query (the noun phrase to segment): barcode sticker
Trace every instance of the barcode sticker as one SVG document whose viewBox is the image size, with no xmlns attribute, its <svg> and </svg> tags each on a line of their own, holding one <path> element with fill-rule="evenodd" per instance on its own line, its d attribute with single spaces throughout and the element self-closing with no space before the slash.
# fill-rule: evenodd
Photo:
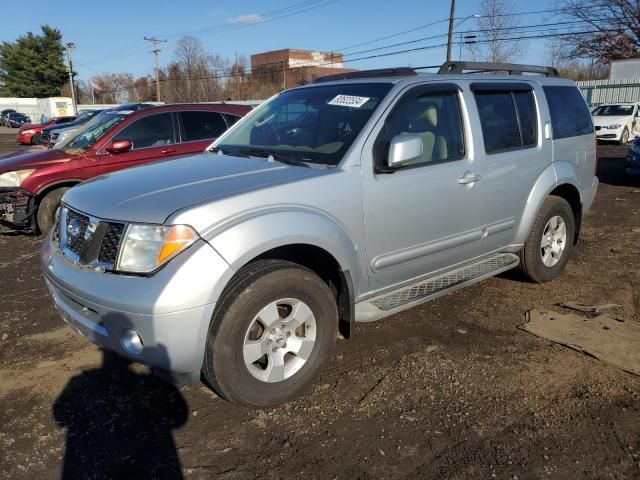
<svg viewBox="0 0 640 480">
<path fill-rule="evenodd" d="M 355 108 L 359 108 L 367 102 L 371 97 L 364 97 L 348 95 L 338 95 L 327 103 L 330 105 L 342 106 Z"/>
</svg>

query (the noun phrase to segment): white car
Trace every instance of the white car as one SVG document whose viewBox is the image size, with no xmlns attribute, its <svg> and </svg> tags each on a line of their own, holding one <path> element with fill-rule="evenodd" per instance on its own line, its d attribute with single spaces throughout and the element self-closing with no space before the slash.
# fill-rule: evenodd
<svg viewBox="0 0 640 480">
<path fill-rule="evenodd" d="M 597 139 L 615 141 L 621 144 L 626 144 L 630 140 L 640 135 L 640 103 L 617 103 L 615 104 L 604 104 L 595 108 L 592 113 Z"/>
</svg>

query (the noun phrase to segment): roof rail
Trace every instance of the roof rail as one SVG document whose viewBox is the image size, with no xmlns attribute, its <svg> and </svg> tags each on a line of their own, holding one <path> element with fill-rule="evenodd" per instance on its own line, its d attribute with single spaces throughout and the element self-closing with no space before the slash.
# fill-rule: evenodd
<svg viewBox="0 0 640 480">
<path fill-rule="evenodd" d="M 517 64 L 482 62 L 453 61 L 445 62 L 439 69 L 438 74 L 482 73 L 487 72 L 506 72 L 510 75 L 520 75 L 523 73 L 533 73 L 542 74 L 548 77 L 560 77 L 557 68 L 549 66 L 544 66 Z"/>
<path fill-rule="evenodd" d="M 323 76 L 316 78 L 313 83 L 318 83 L 341 80 L 365 78 L 384 77 L 409 76 L 417 75 L 417 72 L 413 68 L 407 67 L 399 67 L 397 68 L 376 69 L 370 70 L 366 70 L 347 72 Z"/>
</svg>

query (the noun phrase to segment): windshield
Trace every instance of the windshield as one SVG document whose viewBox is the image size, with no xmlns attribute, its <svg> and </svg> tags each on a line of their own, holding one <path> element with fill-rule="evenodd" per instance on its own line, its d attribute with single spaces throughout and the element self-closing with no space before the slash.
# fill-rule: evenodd
<svg viewBox="0 0 640 480">
<path fill-rule="evenodd" d="M 271 156 L 276 160 L 300 164 L 301 162 L 328 166 L 336 166 L 356 138 L 379 104 L 392 87 L 391 83 L 374 83 L 368 84 L 354 83 L 350 84 L 316 86 L 287 91 L 256 109 L 247 120 L 229 133 L 215 149 L 232 155 L 266 157 Z"/>
<path fill-rule="evenodd" d="M 595 116 L 628 116 L 632 115 L 633 111 L 633 105 L 602 105 L 593 110 L 592 115 Z"/>
<path fill-rule="evenodd" d="M 103 137 L 116 125 L 122 122 L 129 114 L 125 113 L 110 111 L 97 116 L 87 123 L 86 127 L 84 128 L 66 144 L 64 146 L 64 151 L 69 154 L 80 154 L 87 150 Z"/>
</svg>

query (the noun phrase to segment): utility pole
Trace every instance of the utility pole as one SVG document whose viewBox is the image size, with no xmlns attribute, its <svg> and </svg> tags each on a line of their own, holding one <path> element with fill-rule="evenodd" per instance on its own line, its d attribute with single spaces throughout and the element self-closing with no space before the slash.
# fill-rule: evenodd
<svg viewBox="0 0 640 480">
<path fill-rule="evenodd" d="M 455 4 L 455 0 L 451 0 L 451 5 L 449 22 L 448 35 L 447 51 L 446 60 L 448 63 L 451 59 L 452 43 L 453 32 L 454 26 Z"/>
<path fill-rule="evenodd" d="M 77 104 L 76 100 L 75 89 L 73 80 L 72 57 L 72 50 L 75 46 L 71 41 L 65 44 L 66 49 L 67 59 L 69 78 L 74 114 L 77 115 Z"/>
<path fill-rule="evenodd" d="M 155 37 L 146 37 L 145 35 L 144 40 L 149 41 L 153 44 L 154 49 L 151 51 L 154 55 L 154 61 L 156 81 L 156 93 L 157 101 L 160 102 L 160 91 L 159 72 L 159 68 L 158 55 L 161 50 L 156 46 L 160 43 L 166 43 L 168 40 L 162 40 Z"/>
</svg>

